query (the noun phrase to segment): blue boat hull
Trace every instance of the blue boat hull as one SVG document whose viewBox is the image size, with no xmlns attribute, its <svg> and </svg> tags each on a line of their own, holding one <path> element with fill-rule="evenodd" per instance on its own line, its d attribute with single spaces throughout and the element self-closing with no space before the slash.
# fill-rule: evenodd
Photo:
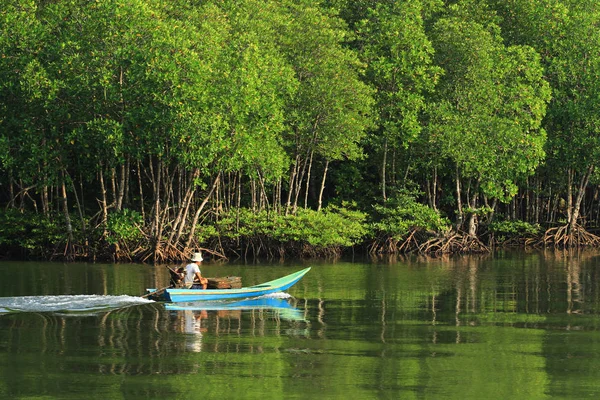
<svg viewBox="0 0 600 400">
<path fill-rule="evenodd" d="M 237 299 L 256 297 L 278 292 L 285 291 L 299 281 L 311 268 L 307 268 L 298 272 L 264 283 L 248 287 L 236 289 L 188 289 L 170 288 L 166 289 L 159 295 L 155 296 L 151 296 L 152 299 L 161 301 L 174 302 L 185 302 Z M 147 289 L 148 293 L 152 293 L 156 289 Z"/>
<path fill-rule="evenodd" d="M 210 311 L 265 310 L 271 312 L 279 318 L 292 321 L 305 321 L 305 316 L 303 312 L 293 306 L 285 299 L 274 297 L 255 297 L 241 300 L 235 299 L 231 301 L 227 300 L 189 302 L 167 303 L 165 309 L 171 311 Z"/>
</svg>

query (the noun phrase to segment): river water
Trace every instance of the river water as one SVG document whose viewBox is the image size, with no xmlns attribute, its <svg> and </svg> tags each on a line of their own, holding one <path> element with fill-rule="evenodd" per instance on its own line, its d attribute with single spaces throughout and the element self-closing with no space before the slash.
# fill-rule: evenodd
<svg viewBox="0 0 600 400">
<path fill-rule="evenodd" d="M 257 284 L 312 265 L 312 270 L 295 286 L 283 293 L 252 301 L 173 305 L 153 302 L 139 297 L 147 288 L 167 286 L 168 274 L 165 267 L 135 264 L 0 263 L 0 399 L 10 399 L 369 399 L 426 398 L 487 399 L 598 398 L 600 391 L 600 253 L 508 252 L 490 256 L 435 259 L 405 259 L 273 264 L 207 264 L 202 267 L 205 276 L 241 276 L 245 285 Z"/>
</svg>

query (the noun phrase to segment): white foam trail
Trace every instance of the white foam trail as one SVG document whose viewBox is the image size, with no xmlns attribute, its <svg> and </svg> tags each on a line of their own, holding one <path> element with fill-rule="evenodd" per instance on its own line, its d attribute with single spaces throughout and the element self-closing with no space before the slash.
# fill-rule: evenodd
<svg viewBox="0 0 600 400">
<path fill-rule="evenodd" d="M 289 293 L 283 292 L 278 292 L 274 293 L 268 294 L 258 297 L 261 298 L 270 298 L 285 299 L 292 298 L 292 297 Z"/>
<path fill-rule="evenodd" d="M 0 313 L 13 312 L 80 312 L 104 310 L 123 307 L 138 304 L 152 303 L 153 301 L 138 297 L 124 295 L 116 296 L 90 295 L 58 295 L 54 296 L 33 296 L 11 297 L 0 298 Z"/>
</svg>

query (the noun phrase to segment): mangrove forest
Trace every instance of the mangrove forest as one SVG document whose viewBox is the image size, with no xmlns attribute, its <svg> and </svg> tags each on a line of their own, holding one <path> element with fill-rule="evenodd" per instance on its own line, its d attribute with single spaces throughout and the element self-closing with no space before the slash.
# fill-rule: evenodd
<svg viewBox="0 0 600 400">
<path fill-rule="evenodd" d="M 345 252 L 442 254 L 488 252 L 500 246 L 569 248 L 600 245 L 600 176 L 596 167 L 600 159 L 600 3 L 583 0 L 0 0 L 0 255 L 12 258 L 162 262 L 181 260 L 200 249 L 214 258 L 230 259 L 339 256 Z"/>
</svg>

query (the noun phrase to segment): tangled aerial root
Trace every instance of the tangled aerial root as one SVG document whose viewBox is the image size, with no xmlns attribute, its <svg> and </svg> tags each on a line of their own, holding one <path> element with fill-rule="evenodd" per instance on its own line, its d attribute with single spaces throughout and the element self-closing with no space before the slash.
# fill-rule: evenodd
<svg viewBox="0 0 600 400">
<path fill-rule="evenodd" d="M 569 225 L 563 225 L 565 226 L 556 227 L 548 229 L 544 234 L 538 245 L 546 247 L 566 248 L 573 247 L 600 247 L 600 237 L 589 232 L 579 225 L 575 225 L 573 229 L 569 229 Z"/>
<path fill-rule="evenodd" d="M 419 253 L 424 254 L 432 254 L 437 255 L 463 253 L 490 253 L 490 248 L 481 242 L 481 240 L 475 236 L 472 236 L 452 231 L 443 237 L 435 238 L 431 239 L 424 243 L 419 248 Z"/>
<path fill-rule="evenodd" d="M 396 253 L 406 254 L 418 252 L 421 244 L 429 235 L 419 229 L 412 229 L 405 239 L 398 239 L 392 236 L 386 236 L 376 239 L 369 247 L 369 253 L 372 254 L 398 254 Z"/>
<path fill-rule="evenodd" d="M 489 253 L 490 249 L 481 240 L 474 236 L 451 231 L 440 237 L 431 237 L 432 235 L 417 229 L 411 231 L 404 241 L 389 237 L 375 241 L 368 249 L 371 254 L 417 253 L 425 255 L 433 255 L 438 256 L 446 254 L 465 253 Z"/>
</svg>

